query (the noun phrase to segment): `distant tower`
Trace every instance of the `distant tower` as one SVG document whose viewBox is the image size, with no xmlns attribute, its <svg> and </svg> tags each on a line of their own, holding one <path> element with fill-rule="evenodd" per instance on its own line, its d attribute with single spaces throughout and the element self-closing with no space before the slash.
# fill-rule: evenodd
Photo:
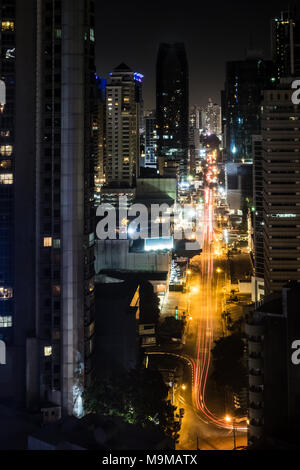
<svg viewBox="0 0 300 470">
<path fill-rule="evenodd" d="M 106 101 L 106 142 L 105 165 L 106 183 L 109 185 L 113 184 L 134 186 L 138 168 L 140 149 L 139 131 L 140 123 L 140 107 L 142 103 L 141 94 L 141 86 L 143 75 L 138 73 L 134 73 L 126 64 L 122 63 L 110 74 L 110 79 L 107 86 Z"/>
<path fill-rule="evenodd" d="M 158 53 L 156 75 L 157 122 L 158 142 L 158 157 L 164 160 L 164 165 L 171 161 L 179 164 L 180 178 L 186 178 L 188 171 L 189 124 L 189 88 L 188 65 L 186 53 L 184 44 L 180 43 L 174 44 L 161 44 Z"/>
<path fill-rule="evenodd" d="M 271 20 L 272 48 L 272 59 L 276 65 L 278 79 L 285 77 L 296 75 L 300 75 L 300 59 L 299 55 L 300 49 L 300 45 L 299 22 L 296 22 L 295 15 L 291 15 L 289 11 L 281 12 L 280 18 L 276 18 Z"/>
</svg>

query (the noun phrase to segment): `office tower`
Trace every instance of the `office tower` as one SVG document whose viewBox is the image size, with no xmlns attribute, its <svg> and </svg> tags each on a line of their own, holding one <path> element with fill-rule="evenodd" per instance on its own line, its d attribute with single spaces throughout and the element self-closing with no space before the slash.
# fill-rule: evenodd
<svg viewBox="0 0 300 470">
<path fill-rule="evenodd" d="M 140 119 L 139 115 L 140 101 L 140 87 L 143 76 L 132 71 L 126 64 L 122 63 L 110 74 L 110 79 L 107 85 L 106 106 L 106 145 L 105 166 L 106 182 L 109 186 L 113 184 L 122 185 L 134 187 L 139 163 L 140 144 L 139 127 Z"/>
<path fill-rule="evenodd" d="M 95 72 L 94 65 L 94 1 L 75 0 L 49 1 L 2 0 L 1 5 L 1 44 L 2 52 L 0 62 L 1 78 L 5 81 L 7 102 L 0 114 L 3 152 L 1 159 L 0 211 L 10 211 L 0 220 L 0 249 L 5 261 L 0 268 L 1 283 L 9 300 L 0 299 L 0 334 L 6 345 L 8 362 L 0 368 L 0 398 L 9 402 L 37 409 L 42 402 L 50 402 L 66 413 L 80 415 L 82 411 L 81 393 L 84 385 L 89 382 L 92 366 L 94 315 L 94 226 L 93 208 L 94 188 L 94 143 L 92 129 Z"/>
<path fill-rule="evenodd" d="M 104 159 L 106 135 L 106 90 L 107 80 L 100 78 L 96 73 L 96 98 L 93 124 L 93 128 L 95 151 L 95 204 L 97 208 L 100 203 L 100 196 L 101 188 L 105 182 L 105 176 Z"/>
<path fill-rule="evenodd" d="M 253 175 L 253 205 L 254 209 L 253 216 L 253 242 L 254 248 L 253 252 L 254 264 L 254 275 L 253 279 L 254 283 L 253 301 L 260 301 L 264 295 L 264 254 L 263 233 L 264 229 L 263 224 L 263 176 L 262 153 L 262 135 L 253 135 L 252 140 Z"/>
<path fill-rule="evenodd" d="M 272 39 L 271 43 L 272 47 L 272 59 L 276 67 L 276 75 L 278 80 L 284 77 L 296 76 L 300 76 L 300 26 L 299 21 L 296 21 L 295 14 L 290 14 L 290 11 L 283 11 L 279 18 L 272 19 L 271 24 L 271 31 Z"/>
<path fill-rule="evenodd" d="M 299 219 L 300 196 L 298 188 L 300 181 L 300 130 L 299 125 L 300 113 L 299 106 L 293 105 L 291 99 L 291 80 L 286 79 L 277 90 L 269 90 L 264 92 L 262 124 L 263 187 L 264 237 L 264 267 L 265 289 L 267 294 L 279 290 L 288 280 L 300 280 L 300 224 Z"/>
<path fill-rule="evenodd" d="M 300 287 L 299 283 L 290 283 L 284 287 L 280 293 L 266 297 L 263 302 L 246 320 L 245 331 L 247 339 L 248 349 L 249 393 L 249 417 L 248 440 L 249 444 L 253 444 L 258 441 L 273 443 L 299 444 L 300 418 L 299 400 L 300 388 L 300 380 L 299 355 L 300 321 L 299 313 Z"/>
<path fill-rule="evenodd" d="M 181 179 L 186 179 L 188 172 L 189 123 L 189 88 L 188 65 L 185 48 L 183 43 L 169 44 L 164 43 L 160 45 L 157 59 L 156 78 L 156 105 L 157 121 L 158 143 L 158 158 L 163 161 L 163 166 L 167 166 L 169 162 L 178 163 L 180 175 Z"/>
<path fill-rule="evenodd" d="M 210 97 L 207 105 L 204 109 L 205 117 L 205 128 L 208 134 L 212 134 L 219 135 L 222 133 L 222 127 L 221 110 L 221 106 L 215 103 L 214 104 Z"/>
<path fill-rule="evenodd" d="M 201 111 L 199 107 L 194 106 L 190 109 L 189 122 L 189 170 L 191 174 L 195 174 L 196 170 L 196 161 L 199 157 L 200 147 L 200 119 Z"/>
<path fill-rule="evenodd" d="M 154 111 L 149 111 L 151 112 L 145 113 L 145 119 L 144 117 L 145 123 L 145 167 L 156 168 L 156 163 L 157 159 L 156 155 L 157 151 L 157 137 L 156 120 L 156 116 Z"/>
<path fill-rule="evenodd" d="M 264 61 L 257 57 L 256 52 L 249 54 L 246 60 L 241 61 L 227 62 L 226 67 L 226 77 L 225 86 L 222 96 L 222 106 L 224 141 L 224 147 L 225 159 L 228 161 L 239 162 L 252 159 L 252 147 L 251 136 L 260 133 L 261 97 L 261 90 L 268 88 L 269 90 L 272 84 L 276 82 L 276 77 L 272 61 Z"/>
</svg>

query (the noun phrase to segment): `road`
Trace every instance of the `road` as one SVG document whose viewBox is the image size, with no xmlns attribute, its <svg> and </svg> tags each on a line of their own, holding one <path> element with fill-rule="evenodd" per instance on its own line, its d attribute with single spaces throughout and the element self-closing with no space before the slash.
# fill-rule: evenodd
<svg viewBox="0 0 300 470">
<path fill-rule="evenodd" d="M 221 315 L 224 298 L 224 288 L 226 281 L 227 268 L 225 256 L 215 255 L 221 251 L 214 245 L 214 200 L 213 191 L 207 187 L 205 194 L 205 202 L 203 226 L 203 251 L 199 261 L 201 265 L 201 274 L 193 276 L 190 281 L 190 314 L 192 319 L 189 325 L 188 338 L 183 354 L 189 357 L 192 365 L 189 369 L 187 380 L 189 387 L 178 397 L 180 405 L 185 408 L 185 412 L 178 449 L 187 450 L 193 450 L 197 448 L 197 439 L 199 448 L 205 450 L 211 449 L 228 450 L 233 448 L 233 431 L 232 424 L 225 421 L 226 410 L 223 391 L 216 390 L 210 380 L 211 366 L 211 351 L 214 339 L 222 336 L 222 322 Z M 237 428 L 237 446 L 246 446 L 246 436 L 245 427 L 240 424 Z"/>
</svg>

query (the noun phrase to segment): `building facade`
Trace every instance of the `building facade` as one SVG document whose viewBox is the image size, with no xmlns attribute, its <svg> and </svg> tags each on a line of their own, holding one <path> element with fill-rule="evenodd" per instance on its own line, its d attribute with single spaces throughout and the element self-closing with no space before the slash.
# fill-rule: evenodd
<svg viewBox="0 0 300 470">
<path fill-rule="evenodd" d="M 1 211 L 5 205 L 10 207 L 10 214 L 0 228 L 0 253 L 7 249 L 7 236 L 10 241 L 6 267 L 1 263 L 2 284 L 10 295 L 9 300 L 1 301 L 0 335 L 7 347 L 7 362 L 0 369 L 0 397 L 9 402 L 35 408 L 44 401 L 60 406 L 65 413 L 81 415 L 82 409 L 81 393 L 90 376 L 92 369 L 94 306 L 94 214 L 93 210 L 94 188 L 94 143 L 92 130 L 95 81 L 94 55 L 95 47 L 93 0 L 31 1 L 12 0 L 1 2 L 1 49 L 6 51 L 0 61 L 1 76 L 7 86 L 7 104 L 3 108 L 0 118 L 8 149 L 5 157 L 7 168 L 3 169 L 0 193 Z"/>
<path fill-rule="evenodd" d="M 289 283 L 279 294 L 267 297 L 247 319 L 245 329 L 248 347 L 249 395 L 249 416 L 248 443 L 252 444 L 260 440 L 271 439 L 291 444 L 299 444 L 299 429 L 300 417 L 299 413 L 300 371 L 299 350 L 300 324 L 298 312 L 300 294 L 299 283 Z"/>
<path fill-rule="evenodd" d="M 133 72 L 126 64 L 122 63 L 111 73 L 109 81 L 107 85 L 106 106 L 106 140 L 105 165 L 106 183 L 109 185 L 117 183 L 122 186 L 124 184 L 133 187 L 138 173 L 140 152 L 140 119 L 141 87 L 142 75 Z"/>
<path fill-rule="evenodd" d="M 246 60 L 240 61 L 227 62 L 226 67 L 226 79 L 224 91 L 222 93 L 222 116 L 224 139 L 224 154 L 226 161 L 239 162 L 248 160 L 252 160 L 252 135 L 260 134 L 261 105 L 262 97 L 261 90 L 270 89 L 272 84 L 276 82 L 276 77 L 274 68 L 274 64 L 270 61 L 264 61 L 255 53 L 250 53 Z"/>
<path fill-rule="evenodd" d="M 300 246 L 300 193 L 298 189 L 300 182 L 300 129 L 299 125 L 300 115 L 299 105 L 292 105 L 290 81 L 288 79 L 276 90 L 269 90 L 264 92 L 262 124 L 262 144 L 263 198 L 263 208 L 264 274 L 266 294 L 279 291 L 284 284 L 291 280 L 300 280 L 300 258 L 299 254 Z"/>
<path fill-rule="evenodd" d="M 299 21 L 296 21 L 295 17 L 295 13 L 293 14 L 289 11 L 282 11 L 279 18 L 272 19 L 271 24 L 271 34 L 272 40 L 271 44 L 272 48 L 272 59 L 275 64 L 276 68 L 277 79 L 279 80 L 284 77 L 294 76 L 292 75 L 300 76 L 300 28 Z"/>
<path fill-rule="evenodd" d="M 178 163 L 180 176 L 183 180 L 187 177 L 188 171 L 189 126 L 189 86 L 188 63 L 184 44 L 180 43 L 174 44 L 166 44 L 164 43 L 160 45 L 157 59 L 156 74 L 156 103 L 158 158 L 163 160 L 163 166 L 167 166 L 169 161 Z"/>
</svg>

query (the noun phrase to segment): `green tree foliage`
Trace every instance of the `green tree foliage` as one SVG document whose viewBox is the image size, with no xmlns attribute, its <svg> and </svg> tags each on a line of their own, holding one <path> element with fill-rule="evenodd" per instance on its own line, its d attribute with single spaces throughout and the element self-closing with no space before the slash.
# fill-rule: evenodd
<svg viewBox="0 0 300 470">
<path fill-rule="evenodd" d="M 148 369 L 143 369 L 139 370 L 133 370 L 122 376 L 100 379 L 96 380 L 86 391 L 84 395 L 84 405 L 86 413 L 95 413 L 104 415 L 117 416 L 122 417 L 127 423 L 150 427 L 161 430 L 167 435 L 177 440 L 179 431 L 178 424 L 174 419 L 176 409 L 167 398 L 168 396 L 168 388 L 165 384 L 160 373 L 156 371 Z"/>
<path fill-rule="evenodd" d="M 241 389 L 247 385 L 247 372 L 243 362 L 244 345 L 240 333 L 237 332 L 227 337 L 221 338 L 215 341 L 215 345 L 212 351 L 213 363 L 213 372 L 212 377 L 215 381 L 217 385 L 223 388 L 227 386 L 231 388 L 233 392 L 238 393 Z"/>
</svg>

